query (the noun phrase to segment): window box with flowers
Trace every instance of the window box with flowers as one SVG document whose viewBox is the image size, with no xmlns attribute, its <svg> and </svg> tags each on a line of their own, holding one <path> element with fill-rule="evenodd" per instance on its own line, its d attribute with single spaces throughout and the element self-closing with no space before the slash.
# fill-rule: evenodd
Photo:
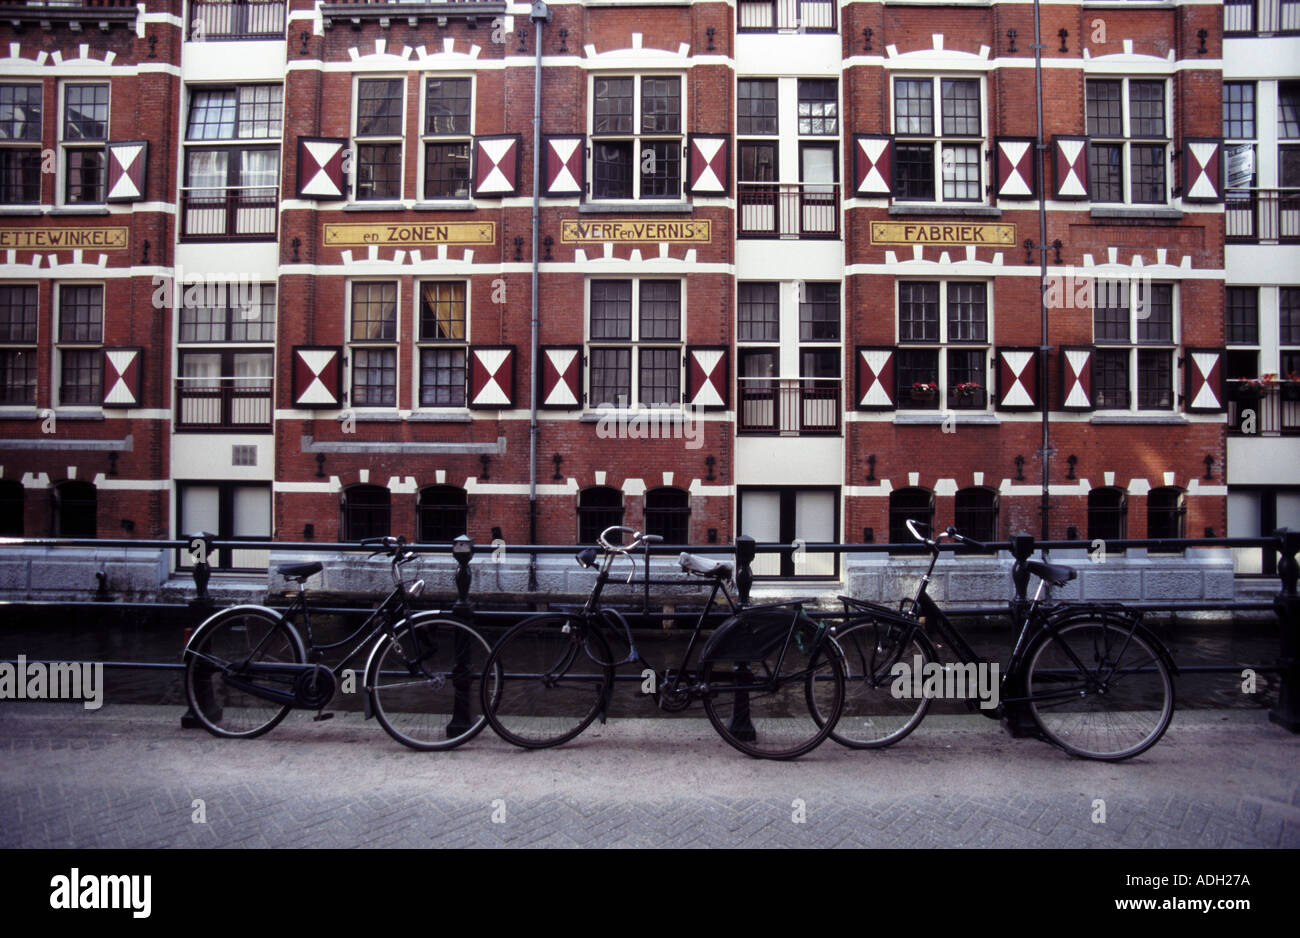
<svg viewBox="0 0 1300 938">
<path fill-rule="evenodd" d="M 1233 396 L 1236 401 L 1257 401 L 1266 394 L 1276 391 L 1279 387 L 1276 373 L 1268 373 L 1260 376 L 1236 379 Z"/>
<path fill-rule="evenodd" d="M 936 399 L 938 387 L 936 383 L 919 381 L 912 384 L 910 390 L 910 396 L 913 401 L 932 401 Z"/>
<path fill-rule="evenodd" d="M 983 387 L 975 382 L 961 382 L 951 386 L 951 394 L 953 402 L 953 406 L 961 408 L 983 407 Z"/>
<path fill-rule="evenodd" d="M 1286 401 L 1300 401 L 1300 373 L 1294 372 L 1290 372 L 1286 378 L 1281 381 L 1281 391 L 1282 399 Z"/>
</svg>

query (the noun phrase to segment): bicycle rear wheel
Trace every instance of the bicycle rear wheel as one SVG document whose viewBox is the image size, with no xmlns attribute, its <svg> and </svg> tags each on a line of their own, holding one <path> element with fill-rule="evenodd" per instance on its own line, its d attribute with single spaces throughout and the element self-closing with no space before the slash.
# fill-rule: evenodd
<svg viewBox="0 0 1300 938">
<path fill-rule="evenodd" d="M 374 650 L 368 671 L 370 696 L 373 711 L 380 724 L 394 739 L 414 749 L 426 751 L 450 750 L 474 738 L 488 724 L 480 705 L 479 681 L 487 682 L 489 695 L 495 696 L 499 679 L 498 670 L 484 667 L 491 650 L 481 635 L 467 624 L 425 613 L 397 624 L 392 635 L 382 635 Z"/>
<path fill-rule="evenodd" d="M 283 619 L 261 610 L 235 608 L 219 614 L 202 626 L 186 648 L 185 688 L 190 708 L 204 727 L 216 736 L 230 738 L 251 738 L 265 734 L 283 719 L 293 706 L 265 699 L 230 682 L 246 682 L 288 693 L 293 691 L 294 678 L 257 671 L 257 665 L 304 664 L 305 655 L 297 635 Z"/>
<path fill-rule="evenodd" d="M 588 645 L 602 661 L 613 661 L 606 641 L 579 617 L 560 614 L 541 614 L 518 623 L 503 636 L 486 661 L 485 669 L 497 669 L 497 681 L 483 681 L 480 690 L 480 704 L 494 730 L 509 743 L 526 748 L 546 748 L 564 743 L 581 733 L 599 714 L 613 681 L 614 668 L 593 662 L 585 650 Z"/>
<path fill-rule="evenodd" d="M 1158 639 L 1144 628 L 1120 619 L 1100 617 L 1064 623 L 1055 636 L 1044 631 L 1027 657 L 1027 690 L 1031 715 L 1049 740 L 1073 755 L 1116 762 L 1143 753 L 1160 739 L 1171 721 L 1174 703 L 1173 682 Z"/>
<path fill-rule="evenodd" d="M 883 748 L 903 739 L 922 722 L 930 706 L 929 697 L 895 694 L 894 665 L 901 662 L 914 669 L 938 658 L 930 640 L 918 629 L 912 629 L 909 624 L 874 616 L 850 621 L 833 636 L 845 661 L 845 699 L 842 713 L 829 737 L 837 743 L 853 749 Z"/>
<path fill-rule="evenodd" d="M 782 643 L 760 658 L 748 661 L 717 659 L 702 663 L 701 679 L 708 689 L 704 702 L 705 711 L 718 734 L 733 747 L 755 758 L 793 759 L 816 748 L 832 730 L 844 704 L 844 669 L 840 654 L 823 630 L 807 621 L 795 621 L 789 643 Z"/>
</svg>

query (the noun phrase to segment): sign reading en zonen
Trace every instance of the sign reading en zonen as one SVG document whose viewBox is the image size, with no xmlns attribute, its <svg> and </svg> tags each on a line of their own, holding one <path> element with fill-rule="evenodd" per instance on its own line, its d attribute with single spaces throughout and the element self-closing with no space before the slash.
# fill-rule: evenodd
<svg viewBox="0 0 1300 938">
<path fill-rule="evenodd" d="M 0 228 L 0 248 L 19 249 L 96 248 L 103 250 L 123 250 L 128 247 L 129 229 L 125 227 L 107 227 L 73 228 Z"/>
</svg>

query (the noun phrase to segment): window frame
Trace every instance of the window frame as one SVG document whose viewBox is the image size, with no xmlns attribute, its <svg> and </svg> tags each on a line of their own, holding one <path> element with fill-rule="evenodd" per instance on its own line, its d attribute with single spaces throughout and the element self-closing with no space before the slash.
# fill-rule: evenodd
<svg viewBox="0 0 1300 938">
<path fill-rule="evenodd" d="M 357 483 L 340 490 L 340 541 L 346 542 L 357 541 L 370 537 L 385 537 L 390 535 L 392 528 L 392 492 L 387 487 L 371 483 Z M 367 511 L 377 516 L 382 507 L 387 516 L 387 521 L 382 530 L 366 528 L 361 531 L 355 531 L 353 526 L 361 521 L 352 514 Z M 371 505 L 357 505 L 353 503 L 353 497 L 363 491 L 373 495 L 382 492 L 388 497 L 386 503 L 381 506 L 378 501 Z M 374 518 L 368 520 L 367 524 L 374 525 Z"/>
<path fill-rule="evenodd" d="M 20 386 L 12 381 L 15 370 L 12 365 L 0 363 L 0 407 L 32 407 L 36 405 L 39 388 L 40 289 L 38 283 L 21 281 L 4 281 L 0 286 L 5 291 L 30 291 L 32 298 L 30 324 L 25 314 L 21 323 L 6 323 L 0 320 L 0 326 L 8 330 L 8 335 L 0 334 L 0 356 L 26 356 L 22 371 L 30 374 L 30 386 L 25 379 L 21 386 L 30 388 L 30 398 L 25 394 L 19 399 L 11 396 L 10 391 Z M 20 336 L 15 338 L 13 333 L 15 325 L 21 328 Z M 17 308 L 12 304 L 0 308 L 6 311 Z M 29 328 L 31 338 L 25 338 Z M 25 303 L 21 309 L 28 309 Z"/>
<path fill-rule="evenodd" d="M 476 124 L 476 82 L 474 74 L 457 74 L 423 73 L 420 88 L 420 158 L 417 170 L 417 192 L 420 200 L 427 202 L 466 202 L 471 200 L 473 193 L 473 142 Z M 429 130 L 429 85 L 436 81 L 463 81 L 468 83 L 469 90 L 468 99 L 467 127 L 463 130 L 433 131 Z M 430 155 L 435 147 L 464 144 L 465 150 L 465 173 L 463 194 L 433 195 L 429 194 L 430 176 Z"/>
<path fill-rule="evenodd" d="M 390 410 L 398 408 L 401 402 L 400 389 L 400 348 L 402 340 L 401 293 L 401 279 L 359 278 L 347 281 L 346 296 L 346 339 L 348 374 L 347 378 L 348 402 L 353 408 Z M 357 286 L 392 286 L 394 291 L 393 300 L 393 335 L 359 339 L 354 337 L 357 324 L 356 315 L 356 290 Z M 392 402 L 359 401 L 357 393 L 358 366 L 358 352 L 391 354 L 393 378 L 392 383 Z M 378 366 L 381 372 L 388 370 L 385 363 Z M 383 388 L 388 385 L 378 384 L 373 387 Z M 365 369 L 368 373 L 373 366 L 367 365 Z"/>
<path fill-rule="evenodd" d="M 10 170 L 16 169 L 20 180 L 16 187 L 20 190 L 28 190 L 34 187 L 34 198 L 10 198 L 8 194 L 15 189 L 8 180 L 0 176 L 0 205 L 9 206 L 38 205 L 42 203 L 43 123 L 45 115 L 44 83 L 16 80 L 6 80 L 0 83 L 0 88 L 35 88 L 38 92 L 37 117 L 35 121 L 35 137 L 0 137 L 0 153 L 15 154 L 16 163 Z M 29 173 L 34 177 L 34 182 L 25 178 Z M 33 121 L 27 120 L 24 123 L 24 129 Z"/>
<path fill-rule="evenodd" d="M 596 544 L 596 536 L 612 525 L 621 525 L 626 514 L 626 495 L 621 489 L 609 485 L 595 484 L 581 489 L 577 494 L 576 501 L 577 531 L 577 545 Z M 612 505 L 583 505 L 584 497 L 597 492 L 602 494 L 615 493 L 619 499 L 617 509 Z M 608 517 L 600 520 L 610 520 L 610 524 L 600 524 L 599 531 L 593 528 L 593 519 L 605 513 Z M 584 537 L 584 534 L 591 534 L 591 537 Z M 613 520 L 616 512 L 617 518 Z"/>
<path fill-rule="evenodd" d="M 413 288 L 415 309 L 412 331 L 415 341 L 413 372 L 415 407 L 422 410 L 446 411 L 450 409 L 467 410 L 469 399 L 468 382 L 470 371 L 469 349 L 470 345 L 470 318 L 472 285 L 470 279 L 429 277 L 417 279 Z M 460 285 L 463 289 L 463 303 L 462 337 L 426 338 L 424 332 L 424 286 L 433 284 Z M 437 351 L 459 352 L 461 356 L 460 369 L 462 373 L 460 402 L 438 403 L 427 403 L 425 399 L 424 366 L 425 354 Z"/>
<path fill-rule="evenodd" d="M 349 198 L 352 203 L 363 204 L 373 203 L 378 204 L 401 202 L 404 197 L 407 107 L 408 88 L 406 73 L 381 73 L 377 74 L 358 74 L 353 76 L 350 129 L 350 148 L 353 169 L 349 183 Z M 372 81 L 399 82 L 398 99 L 399 127 L 397 133 L 377 133 L 361 134 L 360 129 L 361 116 L 359 109 L 363 84 Z M 397 146 L 397 192 L 393 194 L 363 196 L 361 192 L 363 169 L 361 150 L 362 146 L 388 147 Z"/>
<path fill-rule="evenodd" d="M 106 283 L 99 281 L 74 281 L 56 281 L 53 292 L 55 299 L 53 345 L 54 357 L 52 383 L 57 391 L 57 405 L 68 407 L 103 407 L 103 357 L 107 293 Z M 64 293 L 68 288 L 99 288 L 98 339 L 63 339 L 65 307 Z M 70 353 L 93 353 L 92 365 L 88 372 L 95 377 L 84 386 L 92 389 L 88 400 L 68 400 L 66 394 L 68 388 L 64 357 Z"/>
<path fill-rule="evenodd" d="M 934 279 L 896 277 L 894 285 L 894 316 L 896 356 L 894 399 L 898 410 L 957 410 L 984 413 L 991 411 L 993 400 L 989 384 L 992 369 L 989 358 L 995 344 L 993 279 L 961 278 Z M 922 285 L 937 284 L 937 339 L 903 339 L 902 298 L 904 285 Z M 949 288 L 954 285 L 983 285 L 984 338 L 971 340 L 951 338 L 952 323 L 950 318 L 953 300 Z M 914 398 L 910 383 L 905 382 L 903 364 L 904 353 L 935 352 L 935 394 L 932 402 L 924 396 L 927 392 L 916 392 L 918 397 Z M 979 391 L 967 399 L 956 391 L 957 382 L 951 381 L 956 364 L 954 352 L 978 356 L 982 379 Z"/>
<path fill-rule="evenodd" d="M 57 136 L 59 147 L 59 164 L 58 205 L 63 206 L 97 206 L 106 205 L 108 164 L 107 145 L 111 137 L 112 101 L 112 85 L 110 81 L 77 79 L 60 81 L 59 85 L 58 102 Z M 81 138 L 69 139 L 67 135 L 68 113 L 68 91 L 74 87 L 103 87 L 107 89 L 103 137 L 92 140 Z M 95 151 L 99 154 L 100 161 L 97 199 L 72 198 L 72 158 L 75 153 L 79 157 Z"/>
<path fill-rule="evenodd" d="M 93 482 L 79 479 L 65 479 L 52 486 L 53 509 L 51 521 L 53 536 L 62 538 L 93 539 L 98 538 L 98 488 Z M 88 534 L 83 530 L 68 531 L 65 514 L 69 501 L 67 493 L 70 489 L 79 492 L 87 492 L 92 496 L 72 500 L 72 504 L 83 511 L 89 511 L 90 530 Z"/>
<path fill-rule="evenodd" d="M 644 531 L 648 534 L 657 534 L 663 537 L 666 544 L 690 544 L 690 492 L 677 486 L 664 485 L 648 489 L 643 498 Z M 652 505 L 652 496 L 668 497 L 669 492 L 674 500 L 680 500 L 681 504 L 675 505 Z M 680 531 L 681 538 L 673 537 Z"/>
<path fill-rule="evenodd" d="M 1135 413 L 1139 412 L 1174 413 L 1179 403 L 1177 372 L 1177 359 L 1181 333 L 1180 294 L 1177 281 L 1159 281 L 1098 277 L 1093 287 L 1094 303 L 1092 312 L 1094 357 L 1093 395 L 1096 410 Z M 1128 335 L 1126 339 L 1098 337 L 1096 330 L 1097 301 L 1110 289 L 1106 284 L 1122 284 L 1125 290 L 1129 314 L 1127 319 Z M 1170 300 L 1170 339 L 1142 339 L 1141 324 L 1146 317 L 1139 317 L 1141 288 L 1168 288 Z M 1098 402 L 1105 394 L 1100 363 L 1105 359 L 1116 359 L 1121 352 L 1126 356 L 1126 404 L 1118 406 Z M 1162 356 L 1164 368 L 1169 378 L 1168 386 L 1161 389 L 1169 394 L 1168 406 L 1144 404 L 1143 357 L 1150 361 L 1156 355 Z M 1113 310 L 1119 307 L 1102 307 Z"/>
<path fill-rule="evenodd" d="M 989 118 L 987 81 L 984 75 L 959 72 L 908 73 L 890 75 L 889 96 L 889 125 L 894 141 L 895 165 L 891 199 L 896 203 L 974 205 L 989 205 L 991 179 L 984 155 L 989 146 Z M 978 135 L 944 131 L 943 86 L 945 81 L 976 82 L 979 128 Z M 929 81 L 930 133 L 899 131 L 900 110 L 898 104 L 899 82 Z M 949 163 L 944 154 L 959 147 L 976 149 L 975 162 L 962 161 L 965 166 L 975 165 L 978 177 L 974 182 L 976 193 L 972 198 L 945 195 L 945 171 Z M 930 195 L 907 195 L 904 189 L 908 181 L 902 172 L 902 150 L 908 147 L 930 147 Z M 972 180 L 959 180 L 968 185 Z"/>
<path fill-rule="evenodd" d="M 613 409 L 618 410 L 650 409 L 668 411 L 681 408 L 684 395 L 682 375 L 686 341 L 687 279 L 683 277 L 638 276 L 626 277 L 589 276 L 584 283 L 584 342 L 588 365 L 587 391 L 588 407 L 593 410 Z M 631 283 L 628 338 L 595 338 L 592 330 L 593 298 L 593 284 L 598 282 Z M 676 340 L 659 337 L 642 338 L 642 283 L 674 283 L 678 284 L 677 323 L 677 336 Z M 642 352 L 649 350 L 673 350 L 677 355 L 676 374 L 679 400 L 669 403 L 643 404 L 642 381 Z M 629 392 L 626 403 L 597 401 L 596 352 L 628 350 Z"/>
<path fill-rule="evenodd" d="M 448 484 L 439 483 L 422 487 L 417 491 L 415 528 L 417 543 L 449 543 L 461 534 L 468 535 L 468 493 L 464 488 Z M 429 537 L 429 528 L 435 523 L 427 519 L 435 514 L 446 516 L 454 514 L 462 519 L 461 523 L 452 526 L 463 528 L 460 532 L 445 539 L 438 537 Z M 452 500 L 428 504 L 425 498 L 434 493 L 452 496 Z M 446 525 L 447 520 L 439 520 L 437 524 Z"/>
<path fill-rule="evenodd" d="M 587 202 L 651 202 L 658 203 L 682 201 L 686 198 L 686 141 L 689 124 L 687 71 L 642 70 L 638 71 L 612 70 L 589 72 L 587 79 L 587 111 L 586 124 L 589 142 Z M 630 78 L 633 84 L 632 105 L 633 132 L 599 132 L 596 128 L 597 81 Z M 644 85 L 646 80 L 676 79 L 678 83 L 678 130 L 674 132 L 645 132 Z M 602 143 L 614 144 L 630 142 L 632 147 L 631 172 L 628 195 L 603 195 L 598 190 L 598 148 Z M 677 183 L 675 192 L 662 195 L 644 195 L 645 179 L 641 170 L 647 145 L 671 145 L 675 142 L 677 146 Z"/>
<path fill-rule="evenodd" d="M 1173 106 L 1173 79 L 1168 75 L 1114 76 L 1097 75 L 1084 78 L 1084 106 L 1085 130 L 1087 134 L 1088 198 L 1093 203 L 1104 205 L 1145 206 L 1168 206 L 1172 198 L 1172 175 L 1170 161 L 1170 150 L 1173 144 L 1172 129 L 1175 117 Z M 1120 135 L 1093 133 L 1088 115 L 1089 85 L 1104 83 L 1120 83 Z M 1163 135 L 1135 134 L 1133 129 L 1132 82 L 1161 84 Z M 1155 199 L 1138 199 L 1134 197 L 1135 176 L 1134 147 L 1161 149 L 1160 164 L 1163 180 L 1161 196 Z M 1119 185 L 1121 199 L 1099 198 L 1100 181 L 1095 173 L 1101 164 L 1095 148 L 1103 146 L 1120 148 Z"/>
</svg>

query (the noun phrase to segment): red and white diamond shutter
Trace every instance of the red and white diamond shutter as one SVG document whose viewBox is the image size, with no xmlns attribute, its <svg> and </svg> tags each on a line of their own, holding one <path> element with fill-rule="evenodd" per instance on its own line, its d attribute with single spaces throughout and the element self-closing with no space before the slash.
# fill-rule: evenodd
<svg viewBox="0 0 1300 938">
<path fill-rule="evenodd" d="M 298 163 L 297 194 L 300 199 L 336 200 L 345 198 L 345 183 L 343 167 L 343 157 L 348 141 L 344 138 L 324 138 L 298 137 Z"/>
<path fill-rule="evenodd" d="M 1223 375 L 1223 349 L 1186 348 L 1184 375 L 1185 381 L 1184 401 L 1186 410 L 1190 412 L 1222 412 L 1225 408 L 1225 399 Z"/>
<path fill-rule="evenodd" d="M 106 202 L 127 202 L 140 201 L 145 198 L 148 148 L 148 141 L 109 142 L 106 147 L 108 168 L 106 195 Z"/>
<path fill-rule="evenodd" d="M 856 371 L 855 407 L 860 410 L 890 410 L 896 407 L 895 392 L 895 350 L 891 347 L 860 347 L 856 349 Z"/>
<path fill-rule="evenodd" d="M 104 349 L 103 378 L 103 407 L 138 407 L 140 403 L 143 349 L 139 347 L 120 347 Z"/>
<path fill-rule="evenodd" d="M 995 158 L 997 197 L 1001 199 L 1031 199 L 1037 196 L 1036 183 L 1034 138 L 999 137 L 996 141 L 996 154 Z"/>
<path fill-rule="evenodd" d="M 693 195 L 710 195 L 725 196 L 729 191 L 729 158 L 730 136 L 725 134 L 692 133 L 688 135 L 688 192 Z"/>
<path fill-rule="evenodd" d="M 1061 382 L 1061 408 L 1067 411 L 1084 411 L 1093 409 L 1093 369 L 1094 349 L 1090 347 L 1080 347 L 1062 346 L 1060 352 Z"/>
<path fill-rule="evenodd" d="M 689 346 L 685 348 L 686 360 L 686 386 L 685 401 L 688 405 L 705 409 L 724 409 L 728 406 L 729 392 L 727 357 L 727 348 L 723 346 Z"/>
<path fill-rule="evenodd" d="M 1088 198 L 1087 138 L 1082 136 L 1053 136 L 1052 141 L 1053 195 L 1056 199 L 1067 200 L 1083 200 Z"/>
<path fill-rule="evenodd" d="M 343 399 L 342 347 L 338 346 L 295 346 L 292 350 L 292 398 L 295 408 L 339 408 Z"/>
<path fill-rule="evenodd" d="M 548 135 L 543 137 L 543 195 L 554 197 L 580 196 L 584 193 L 585 135 Z"/>
<path fill-rule="evenodd" d="M 580 408 L 582 404 L 582 351 L 580 346 L 541 346 L 540 407 L 559 410 Z"/>
<path fill-rule="evenodd" d="M 480 136 L 474 138 L 474 195 L 480 197 L 501 197 L 517 195 L 520 179 L 521 135 L 506 135 Z"/>
<path fill-rule="evenodd" d="M 469 406 L 477 408 L 510 408 L 514 405 L 515 383 L 515 346 L 472 346 L 469 350 Z"/>
<path fill-rule="evenodd" d="M 1222 157 L 1223 147 L 1220 139 L 1201 139 L 1185 138 L 1182 152 L 1183 201 L 1213 203 L 1224 201 L 1224 162 Z"/>
<path fill-rule="evenodd" d="M 997 409 L 1010 411 L 1038 409 L 1039 405 L 1039 361 L 1036 349 L 1024 347 L 999 347 L 997 351 Z"/>
<path fill-rule="evenodd" d="M 858 196 L 888 196 L 892 191 L 892 169 L 894 149 L 893 136 L 858 134 L 853 136 L 853 168 L 854 194 Z"/>
</svg>

